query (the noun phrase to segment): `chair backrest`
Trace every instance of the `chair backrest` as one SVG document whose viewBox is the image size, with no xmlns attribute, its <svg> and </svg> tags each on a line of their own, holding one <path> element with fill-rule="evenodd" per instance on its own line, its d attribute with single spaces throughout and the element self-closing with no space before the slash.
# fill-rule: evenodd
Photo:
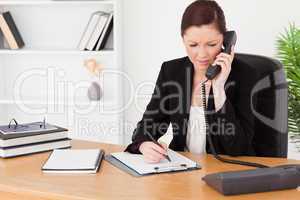
<svg viewBox="0 0 300 200">
<path fill-rule="evenodd" d="M 257 104 L 252 106 L 252 110 L 255 117 L 255 134 L 253 140 L 253 145 L 257 156 L 278 157 L 287 157 L 288 137 L 288 94 L 287 83 L 282 65 L 278 60 L 263 56 L 246 54 L 240 54 L 236 53 L 234 57 L 246 63 L 257 71 L 256 84 L 252 91 L 252 99 L 256 98 Z"/>
</svg>

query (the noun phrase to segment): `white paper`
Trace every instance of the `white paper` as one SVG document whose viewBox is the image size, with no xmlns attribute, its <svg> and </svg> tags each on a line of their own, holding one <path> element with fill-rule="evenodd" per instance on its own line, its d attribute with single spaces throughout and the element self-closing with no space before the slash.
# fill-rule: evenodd
<svg viewBox="0 0 300 200">
<path fill-rule="evenodd" d="M 150 164 L 145 162 L 142 154 L 131 154 L 127 152 L 123 152 L 113 153 L 111 155 L 126 165 L 140 174 L 145 174 L 158 172 L 169 171 L 175 171 L 189 168 L 193 168 L 197 166 L 197 163 L 178 153 L 169 149 L 168 152 L 168 156 L 170 157 L 171 161 L 170 163 L 167 159 L 162 159 L 160 163 Z M 186 165 L 184 168 L 182 164 Z M 158 166 L 158 169 L 154 169 L 157 168 Z"/>
</svg>

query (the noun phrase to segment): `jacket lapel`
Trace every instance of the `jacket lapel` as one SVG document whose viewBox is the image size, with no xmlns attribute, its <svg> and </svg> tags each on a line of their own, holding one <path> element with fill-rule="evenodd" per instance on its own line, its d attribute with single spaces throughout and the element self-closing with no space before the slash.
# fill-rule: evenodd
<svg viewBox="0 0 300 200">
<path fill-rule="evenodd" d="M 187 56 L 184 68 L 185 69 L 184 76 L 183 81 L 184 79 L 183 85 L 182 83 L 183 89 L 183 99 L 184 113 L 182 119 L 183 121 L 182 134 L 180 134 L 180 138 L 179 139 L 182 147 L 185 148 L 186 146 L 186 140 L 188 124 L 189 119 L 190 111 L 192 96 L 192 91 L 194 72 L 194 67 L 192 63 L 190 61 L 188 57 Z"/>
</svg>

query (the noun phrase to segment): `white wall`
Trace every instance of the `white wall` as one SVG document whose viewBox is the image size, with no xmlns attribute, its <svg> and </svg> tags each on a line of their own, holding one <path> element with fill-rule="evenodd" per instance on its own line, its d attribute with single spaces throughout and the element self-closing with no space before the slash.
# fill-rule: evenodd
<svg viewBox="0 0 300 200">
<path fill-rule="evenodd" d="M 185 56 L 183 45 L 181 44 L 180 29 L 180 25 L 181 17 L 185 8 L 192 0 L 125 0 L 123 4 L 123 28 L 124 34 L 123 38 L 124 62 L 124 70 L 132 80 L 135 88 L 139 85 L 146 81 L 155 81 L 157 77 L 162 61 Z M 300 5 L 300 1 L 296 0 L 275 1 L 267 0 L 235 1 L 237 0 L 218 0 L 226 15 L 228 28 L 236 30 L 238 35 L 238 41 L 236 47 L 236 52 L 241 52 L 259 54 L 269 56 L 275 56 L 276 52 L 275 41 L 280 32 L 283 32 L 290 22 L 295 22 L 299 27 L 300 23 L 300 14 L 299 9 Z M 149 87 L 143 87 L 143 92 L 148 94 L 148 97 L 138 101 L 140 110 L 132 102 L 130 108 L 125 111 L 125 121 L 129 124 L 125 130 L 126 138 L 125 143 L 129 143 L 132 132 L 136 125 L 137 121 L 141 119 L 144 109 L 148 102 L 153 88 Z M 129 92 L 127 83 L 124 87 L 126 100 L 133 94 Z"/>
<path fill-rule="evenodd" d="M 148 81 L 155 82 L 162 63 L 163 61 L 168 60 L 185 55 L 180 35 L 180 21 L 184 8 L 193 0 L 126 0 L 123 3 L 123 30 L 124 34 L 123 39 L 123 49 L 124 55 L 123 59 L 124 63 L 124 70 L 132 80 L 135 89 L 139 86 Z M 145 98 L 139 99 L 136 105 L 134 102 L 130 104 L 130 108 L 125 111 L 125 122 L 127 122 L 127 128 L 125 128 L 125 143 L 129 142 L 135 125 L 141 118 L 146 105 L 150 98 Z M 125 83 L 125 102 L 129 102 L 129 98 L 134 94 L 129 93 L 129 85 Z M 151 94 L 154 87 L 143 87 L 142 93 Z"/>
<path fill-rule="evenodd" d="M 228 26 L 229 29 L 236 29 L 238 36 L 237 46 L 236 50 L 240 52 L 244 52 L 264 55 L 272 57 L 276 55 L 276 47 L 275 42 L 279 34 L 283 32 L 285 27 L 288 27 L 289 22 L 295 22 L 299 27 L 300 23 L 300 14 L 299 9 L 300 5 L 300 1 L 294 0 L 277 1 L 265 0 L 238 1 L 234 0 L 218 0 L 218 2 L 223 9 L 225 13 Z"/>
</svg>

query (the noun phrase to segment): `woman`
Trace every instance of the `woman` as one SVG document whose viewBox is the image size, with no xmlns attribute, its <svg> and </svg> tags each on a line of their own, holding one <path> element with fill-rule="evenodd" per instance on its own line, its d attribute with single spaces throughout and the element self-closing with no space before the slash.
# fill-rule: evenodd
<svg viewBox="0 0 300 200">
<path fill-rule="evenodd" d="M 133 141 L 125 150 L 132 153 L 142 153 L 146 161 L 150 163 L 155 163 L 165 158 L 166 153 L 166 147 L 162 147 L 151 141 L 147 134 L 151 134 L 156 140 L 166 132 L 170 123 L 172 124 L 173 132 L 173 138 L 169 146 L 172 150 L 181 151 L 187 150 L 198 154 L 212 152 L 206 138 L 209 133 L 217 153 L 231 155 L 255 155 L 252 145 L 252 140 L 254 133 L 254 117 L 251 110 L 250 101 L 251 90 L 254 84 L 253 79 L 255 72 L 244 63 L 234 58 L 233 47 L 230 55 L 221 52 L 226 26 L 224 14 L 222 10 L 215 1 L 203 0 L 199 0 L 194 2 L 186 8 L 182 18 L 181 29 L 181 34 L 186 51 L 188 56 L 163 63 L 157 80 L 155 89 L 141 121 L 139 121 L 132 138 Z M 206 113 L 204 112 L 202 91 L 201 86 L 206 80 L 205 74 L 208 68 L 212 64 L 221 66 L 221 71 L 213 80 L 205 82 L 205 87 L 207 103 Z M 207 122 L 207 130 L 204 123 Z"/>
</svg>

